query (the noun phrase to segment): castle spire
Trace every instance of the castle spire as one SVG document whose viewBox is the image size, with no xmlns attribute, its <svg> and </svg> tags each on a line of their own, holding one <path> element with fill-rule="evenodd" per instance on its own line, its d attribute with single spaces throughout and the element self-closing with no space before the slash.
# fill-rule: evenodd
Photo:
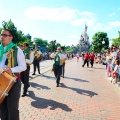
<svg viewBox="0 0 120 120">
<path fill-rule="evenodd" d="M 88 27 L 85 22 L 85 31 L 87 31 L 87 27 Z"/>
</svg>

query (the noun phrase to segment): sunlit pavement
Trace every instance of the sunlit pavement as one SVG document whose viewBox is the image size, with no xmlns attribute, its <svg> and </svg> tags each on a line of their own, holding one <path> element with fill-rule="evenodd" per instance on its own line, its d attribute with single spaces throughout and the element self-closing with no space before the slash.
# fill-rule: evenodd
<svg viewBox="0 0 120 120">
<path fill-rule="evenodd" d="M 54 75 L 51 71 L 53 61 L 49 60 L 42 62 L 41 63 L 41 75 L 37 75 L 33 76 L 31 75 L 33 71 L 31 65 L 30 82 L 31 87 L 29 88 L 28 95 L 27 97 L 21 97 L 20 100 L 20 120 L 120 120 L 120 94 L 119 96 L 120 89 L 118 89 L 111 84 L 106 77 L 106 76 L 105 66 L 100 64 L 95 64 L 93 68 L 87 68 L 86 65 L 83 69 L 81 59 L 78 63 L 76 59 L 72 60 L 68 60 L 66 64 L 65 73 L 65 78 L 61 78 L 61 82 L 60 87 L 56 87 L 56 83 Z M 37 71 L 36 74 L 38 73 Z"/>
</svg>

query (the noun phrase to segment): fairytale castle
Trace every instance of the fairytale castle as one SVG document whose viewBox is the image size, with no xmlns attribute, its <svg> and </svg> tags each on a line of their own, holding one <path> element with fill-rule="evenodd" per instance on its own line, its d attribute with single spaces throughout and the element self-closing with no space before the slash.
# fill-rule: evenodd
<svg viewBox="0 0 120 120">
<path fill-rule="evenodd" d="M 83 33 L 81 35 L 78 45 L 77 45 L 80 53 L 83 52 L 88 52 L 90 47 L 89 36 L 87 34 L 87 28 L 88 28 L 85 24 L 85 29 Z"/>
</svg>

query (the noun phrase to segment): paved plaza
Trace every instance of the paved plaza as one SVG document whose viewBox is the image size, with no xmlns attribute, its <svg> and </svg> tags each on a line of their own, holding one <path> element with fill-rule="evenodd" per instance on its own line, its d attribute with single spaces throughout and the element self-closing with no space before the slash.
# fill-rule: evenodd
<svg viewBox="0 0 120 120">
<path fill-rule="evenodd" d="M 20 120 L 120 120 L 120 89 L 118 88 L 114 85 L 110 83 L 106 76 L 105 66 L 100 64 L 96 64 L 95 63 L 94 68 L 81 67 L 82 65 L 82 61 L 77 62 L 77 61 L 78 60 L 75 59 L 71 60 L 67 60 L 66 63 L 65 78 L 61 78 L 61 82 L 60 87 L 56 87 L 56 83 L 54 75 L 51 71 L 52 66 L 53 62 L 52 60 L 49 60 L 41 62 L 41 76 L 37 75 L 33 76 L 31 75 L 33 70 L 34 69 L 31 69 L 30 78 L 30 83 L 31 87 L 29 88 L 28 95 L 27 97 L 21 97 L 20 100 Z M 31 68 L 33 68 L 32 65 Z M 37 71 L 36 74 L 38 73 Z"/>
</svg>

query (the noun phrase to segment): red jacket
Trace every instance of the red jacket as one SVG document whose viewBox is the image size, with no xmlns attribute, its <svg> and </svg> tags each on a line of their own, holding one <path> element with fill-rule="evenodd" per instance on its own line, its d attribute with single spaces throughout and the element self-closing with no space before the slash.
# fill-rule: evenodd
<svg viewBox="0 0 120 120">
<path fill-rule="evenodd" d="M 96 55 L 92 54 L 90 56 L 90 60 L 94 60 L 95 56 Z"/>
<path fill-rule="evenodd" d="M 85 60 L 89 60 L 90 56 L 89 58 L 89 54 L 85 54 L 84 57 Z"/>
</svg>

